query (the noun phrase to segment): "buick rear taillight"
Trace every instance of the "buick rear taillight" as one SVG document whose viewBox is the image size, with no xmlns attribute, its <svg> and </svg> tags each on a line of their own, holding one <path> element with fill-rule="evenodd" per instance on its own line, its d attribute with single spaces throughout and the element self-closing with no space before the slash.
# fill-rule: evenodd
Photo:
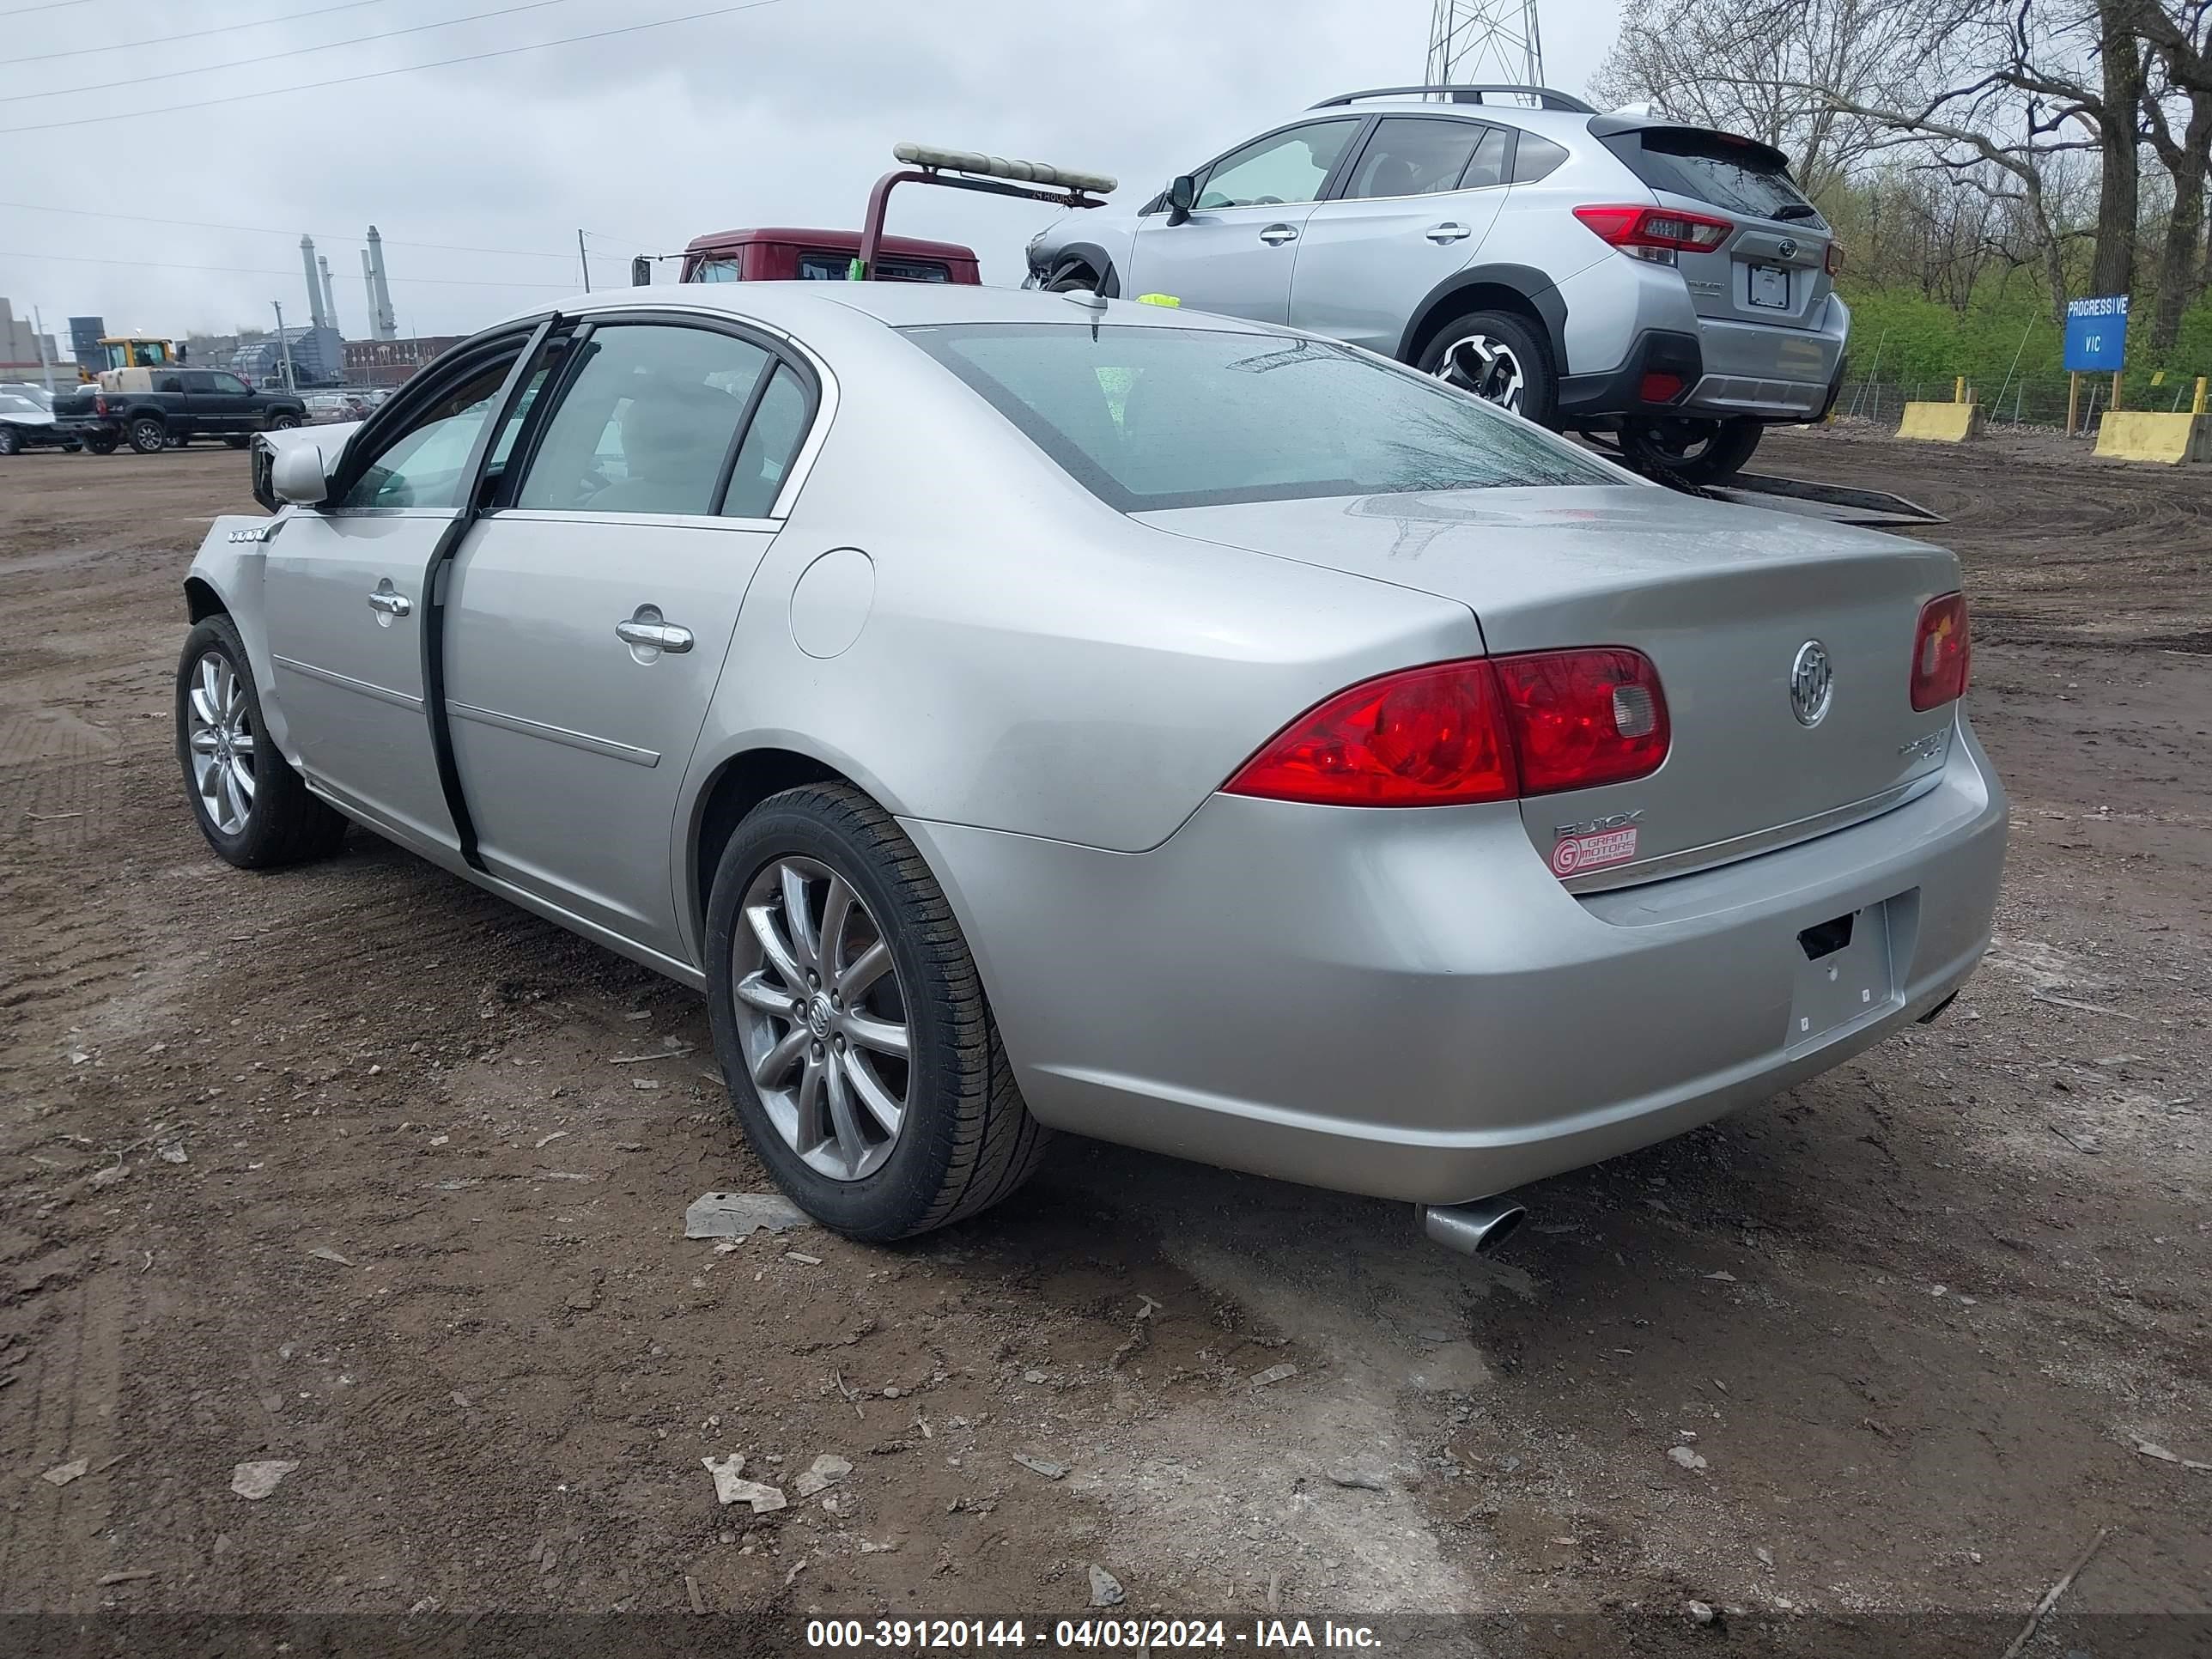
<svg viewBox="0 0 2212 1659">
<path fill-rule="evenodd" d="M 1971 642 L 1967 611 L 1962 593 L 1954 592 L 1929 600 L 1920 613 L 1913 652 L 1911 677 L 1911 702 L 1913 710 L 1924 712 L 1962 697 L 1968 685 L 1971 658 Z"/>
<path fill-rule="evenodd" d="M 1665 700 L 1652 662 L 1638 652 L 1619 647 L 1530 653 L 1497 659 L 1497 672 L 1520 767 L 1522 795 L 1546 794 L 1630 781 L 1656 771 L 1669 749 L 1671 733 Z"/>
<path fill-rule="evenodd" d="M 1355 684 L 1292 721 L 1224 784 L 1224 793 L 1321 805 L 1430 806 L 1498 801 L 1629 781 L 1651 773 L 1664 761 L 1669 742 L 1668 716 L 1655 667 L 1642 653 L 1622 647 L 1600 647 L 1455 661 L 1401 671 Z"/>
<path fill-rule="evenodd" d="M 1601 240 L 1624 253 L 1657 263 L 1674 264 L 1679 252 L 1708 252 L 1720 247 L 1734 232 L 1733 222 L 1677 210 L 1628 204 L 1582 205 L 1572 210 L 1575 216 Z"/>
</svg>

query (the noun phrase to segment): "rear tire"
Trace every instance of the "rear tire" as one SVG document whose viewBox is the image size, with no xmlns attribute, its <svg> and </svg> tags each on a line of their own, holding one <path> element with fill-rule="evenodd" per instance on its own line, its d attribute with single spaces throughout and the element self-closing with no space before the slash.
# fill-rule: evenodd
<svg viewBox="0 0 2212 1659">
<path fill-rule="evenodd" d="M 142 454 L 158 453 L 167 446 L 168 437 L 165 422 L 157 416 L 141 416 L 132 419 L 127 428 L 128 443 L 134 452 Z"/>
<path fill-rule="evenodd" d="M 1551 349 L 1540 330 L 1518 313 L 1485 309 L 1452 319 L 1434 334 L 1415 365 L 1421 371 L 1545 426 L 1553 424 L 1558 393 L 1558 376 Z"/>
<path fill-rule="evenodd" d="M 807 785 L 769 798 L 742 820 L 722 854 L 712 886 L 706 928 L 709 1015 L 718 1058 L 743 1131 L 781 1188 L 824 1225 L 855 1239 L 886 1243 L 973 1216 L 1011 1194 L 1037 1167 L 1049 1139 L 1022 1101 L 971 956 L 943 893 L 917 850 L 885 811 L 849 785 Z M 889 1128 L 869 1095 L 899 1097 L 896 1123 Z M 842 884 L 851 902 L 834 931 L 823 927 Z M 848 1156 L 842 1131 L 827 1126 L 842 1108 L 860 1156 Z M 795 939 L 790 920 L 794 881 L 805 918 Z M 903 1029 L 904 1060 L 883 1036 Z"/>
<path fill-rule="evenodd" d="M 322 858 L 337 850 L 349 821 L 307 790 L 299 775 L 269 741 L 247 653 L 230 617 L 219 612 L 195 625 L 185 643 L 175 684 L 176 749 L 196 822 L 210 846 L 223 860 L 240 868 L 271 868 Z"/>
<path fill-rule="evenodd" d="M 222 440 L 225 446 L 234 450 L 243 450 L 246 448 L 250 441 L 250 437 L 244 435 L 227 435 Z"/>
<path fill-rule="evenodd" d="M 1631 466 L 1661 483 L 1702 487 L 1721 483 L 1738 473 L 1756 450 L 1764 431 L 1763 423 L 1743 416 L 1717 421 L 1662 417 L 1624 422 L 1620 434 L 1622 453 Z"/>
<path fill-rule="evenodd" d="M 83 447 L 93 453 L 101 455 L 112 454 L 118 447 L 118 439 L 112 434 L 102 434 L 87 437 L 83 441 Z"/>
</svg>

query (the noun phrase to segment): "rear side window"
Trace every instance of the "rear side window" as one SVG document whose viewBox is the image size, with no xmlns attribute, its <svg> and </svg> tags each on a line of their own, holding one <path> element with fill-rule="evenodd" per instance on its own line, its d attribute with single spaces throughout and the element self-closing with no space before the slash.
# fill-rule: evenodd
<svg viewBox="0 0 2212 1659">
<path fill-rule="evenodd" d="M 1538 181 L 1548 175 L 1567 159 L 1568 152 L 1562 146 L 1525 130 L 1519 134 L 1513 170 L 1513 181 L 1516 183 Z"/>
<path fill-rule="evenodd" d="M 760 518 L 769 515 L 807 427 L 810 399 L 806 388 L 788 365 L 779 365 L 762 397 L 738 452 L 721 512 L 726 516 Z"/>
<path fill-rule="evenodd" d="M 1348 199 L 1404 198 L 1460 189 L 1480 141 L 1498 139 L 1498 130 L 1466 121 L 1436 118 L 1386 117 L 1379 122 L 1360 155 L 1341 194 Z M 1478 182 L 1496 183 L 1494 177 Z"/>
<path fill-rule="evenodd" d="M 1679 128 L 1650 128 L 1605 136 L 1602 142 L 1647 185 L 1741 214 L 1815 224 L 1822 222 L 1771 151 L 1751 141 L 1714 131 Z"/>
<path fill-rule="evenodd" d="M 702 514 L 714 513 L 718 486 L 744 408 L 770 357 L 757 345 L 711 331 L 653 325 L 619 325 L 599 328 L 585 345 L 514 497 L 516 507 L 594 513 Z"/>
<path fill-rule="evenodd" d="M 1613 484 L 1618 477 L 1571 447 L 1472 397 L 1336 343 L 1261 331 L 1235 332 L 1174 327 L 1040 325 L 922 326 L 906 335 L 974 389 L 1079 482 L 1110 506 L 1128 512 L 1233 502 L 1513 485 Z"/>
</svg>

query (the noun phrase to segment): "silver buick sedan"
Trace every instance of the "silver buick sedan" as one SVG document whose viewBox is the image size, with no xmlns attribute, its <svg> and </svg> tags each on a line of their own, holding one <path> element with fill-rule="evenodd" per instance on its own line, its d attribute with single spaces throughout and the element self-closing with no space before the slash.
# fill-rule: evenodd
<svg viewBox="0 0 2212 1659">
<path fill-rule="evenodd" d="M 1423 1206 L 1435 1237 L 1478 1249 L 1511 1225 L 1517 1185 L 1669 1136 L 1833 1066 L 1951 999 L 1986 945 L 2006 839 L 2004 795 L 1964 715 L 1969 630 L 1954 556 L 1914 542 L 1670 494 L 1462 392 L 1350 346 L 1273 327 L 1073 295 L 863 283 L 603 292 L 490 329 L 450 351 L 362 425 L 272 435 L 258 464 L 276 516 L 219 520 L 190 570 L 176 744 L 200 829 L 222 858 L 252 868 L 328 855 L 356 823 L 534 912 L 707 993 L 719 1060 L 745 1133 L 785 1190 L 829 1227 L 885 1241 L 969 1217 L 1014 1190 L 1058 1129 Z"/>
</svg>

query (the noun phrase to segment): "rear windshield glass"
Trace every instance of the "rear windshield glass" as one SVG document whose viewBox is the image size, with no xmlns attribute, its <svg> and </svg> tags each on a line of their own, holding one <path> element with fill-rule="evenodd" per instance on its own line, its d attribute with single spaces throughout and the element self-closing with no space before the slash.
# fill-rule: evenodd
<svg viewBox="0 0 2212 1659">
<path fill-rule="evenodd" d="M 972 387 L 1087 489 L 1122 512 L 1243 501 L 1499 486 L 1617 483 L 1617 476 L 1564 443 L 1468 395 L 1335 343 L 1265 333 L 1159 327 L 1039 324 L 920 326 L 906 335 Z"/>
<path fill-rule="evenodd" d="M 1814 225 L 1822 222 L 1789 175 L 1762 147 L 1719 133 L 1675 128 L 1653 128 L 1607 135 L 1602 141 L 1645 185 L 1741 213 Z"/>
</svg>

